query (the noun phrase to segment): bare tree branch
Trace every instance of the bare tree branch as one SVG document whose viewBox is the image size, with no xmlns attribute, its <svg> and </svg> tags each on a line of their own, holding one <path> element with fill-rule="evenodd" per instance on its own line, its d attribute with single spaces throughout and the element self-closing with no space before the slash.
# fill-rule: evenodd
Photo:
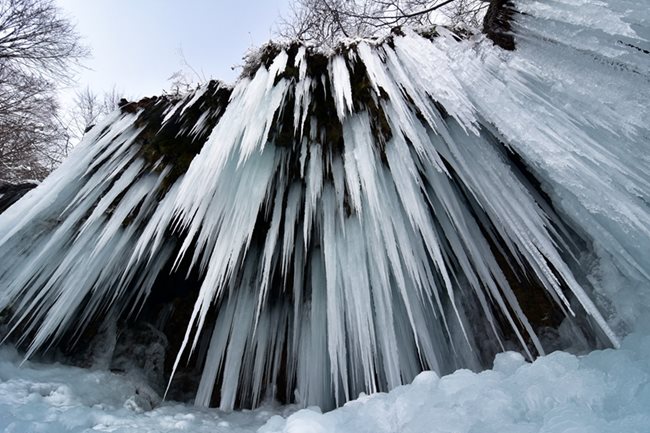
<svg viewBox="0 0 650 433">
<path fill-rule="evenodd" d="M 87 53 L 72 25 L 66 20 L 61 18 L 53 0 L 0 0 L 0 182 L 11 182 L 28 179 L 40 180 L 66 155 L 70 144 L 70 135 L 65 123 L 60 119 L 57 98 L 57 86 L 70 81 L 71 71 Z"/>
<path fill-rule="evenodd" d="M 374 37 L 387 32 L 392 28 L 398 26 L 428 26 L 439 23 L 442 18 L 446 24 L 478 27 L 488 4 L 481 0 L 294 0 L 287 16 L 282 17 L 278 32 L 280 36 L 290 39 L 297 39 L 333 48 L 342 37 Z"/>
</svg>

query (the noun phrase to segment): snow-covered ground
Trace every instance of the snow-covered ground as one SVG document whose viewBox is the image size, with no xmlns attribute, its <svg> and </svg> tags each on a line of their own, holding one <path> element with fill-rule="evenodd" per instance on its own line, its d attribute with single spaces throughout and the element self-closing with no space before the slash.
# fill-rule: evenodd
<svg viewBox="0 0 650 433">
<path fill-rule="evenodd" d="M 40 432 L 54 433 L 63 432 L 168 432 L 353 433 L 408 432 L 483 433 L 569 433 L 645 433 L 650 432 L 650 337 L 634 333 L 624 340 L 621 349 L 598 351 L 579 357 L 563 352 L 556 352 L 528 364 L 517 352 L 498 354 L 493 369 L 476 374 L 465 369 L 440 378 L 433 372 L 422 372 L 411 385 L 402 386 L 390 392 L 361 397 L 336 410 L 323 414 L 316 409 L 298 410 L 269 403 L 254 411 L 226 412 L 169 402 L 156 404 L 157 396 L 120 375 L 71 367 L 27 362 L 21 367 L 22 357 L 10 348 L 0 349 L 0 431 L 17 433 Z"/>
<path fill-rule="evenodd" d="M 3 347 L 0 351 L 0 432 L 15 433 L 42 432 L 47 433 L 70 432 L 132 432 L 143 433 L 188 431 L 197 433 L 242 432 L 255 431 L 273 415 L 288 415 L 296 408 L 267 405 L 255 410 L 225 413 L 215 409 L 204 409 L 178 403 L 164 402 L 147 386 L 130 377 L 99 370 L 94 371 L 57 364 L 22 363 L 24 358 L 11 347 Z"/>
</svg>

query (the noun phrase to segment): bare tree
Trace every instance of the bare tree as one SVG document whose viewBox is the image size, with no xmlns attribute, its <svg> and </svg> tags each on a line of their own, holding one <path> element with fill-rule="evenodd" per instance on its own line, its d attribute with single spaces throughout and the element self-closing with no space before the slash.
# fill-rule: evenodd
<svg viewBox="0 0 650 433">
<path fill-rule="evenodd" d="M 38 180 L 43 178 L 52 166 L 57 163 L 63 130 L 55 114 L 58 108 L 51 83 L 38 77 L 19 75 L 15 75 L 0 63 L 0 181 L 13 181 L 27 179 Z"/>
<path fill-rule="evenodd" d="M 450 20 L 450 24 L 453 26 L 465 25 L 476 28 L 481 28 L 484 16 L 489 6 L 489 1 L 483 0 L 465 0 L 463 1 L 455 1 L 449 4 L 445 9 L 444 13 Z"/>
<path fill-rule="evenodd" d="M 88 130 L 90 130 L 102 117 L 119 108 L 119 101 L 123 98 L 123 94 L 114 87 L 110 90 L 101 94 L 93 91 L 89 86 L 84 89 L 76 92 L 74 100 L 74 105 L 66 114 L 67 122 L 65 127 L 72 142 L 78 142 Z"/>
<path fill-rule="evenodd" d="M 452 25 L 466 24 L 472 26 L 478 26 L 481 18 L 488 6 L 483 0 L 293 0 L 289 14 L 281 19 L 279 30 L 280 36 L 291 39 L 297 39 L 333 48 L 342 37 L 372 37 L 384 34 L 392 28 L 404 25 L 418 27 L 444 23 Z"/>
<path fill-rule="evenodd" d="M 78 35 L 71 24 L 61 17 L 52 0 L 0 0 L 0 181 L 13 182 L 27 179 L 40 180 L 66 155 L 70 138 L 59 115 L 59 106 L 57 102 L 57 86 L 69 82 L 71 68 L 78 64 L 78 60 L 87 54 L 87 50 L 80 44 Z"/>
<path fill-rule="evenodd" d="M 194 89 L 201 84 L 209 81 L 202 69 L 200 72 L 188 61 L 182 48 L 183 47 L 179 47 L 178 54 L 181 64 L 181 68 L 173 73 L 168 79 L 170 86 L 170 94 L 176 96 L 184 94 Z"/>
</svg>

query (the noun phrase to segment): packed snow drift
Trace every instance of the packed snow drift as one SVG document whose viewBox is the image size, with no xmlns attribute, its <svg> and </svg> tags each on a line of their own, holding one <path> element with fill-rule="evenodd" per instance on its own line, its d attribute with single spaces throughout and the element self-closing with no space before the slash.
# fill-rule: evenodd
<svg viewBox="0 0 650 433">
<path fill-rule="evenodd" d="M 584 359 L 557 353 L 530 366 L 513 354 L 499 356 L 496 370 L 476 375 L 465 370 L 440 380 L 436 377 L 464 367 L 476 371 L 491 367 L 495 354 L 511 348 L 530 361 L 555 349 L 585 350 L 619 346 L 622 337 L 641 326 L 650 306 L 650 107 L 650 10 L 640 1 L 544 0 L 494 3 L 514 36 L 514 50 L 503 49 L 482 33 L 440 27 L 423 31 L 400 29 L 380 40 L 349 41 L 330 54 L 297 43 L 266 45 L 233 87 L 214 81 L 183 97 L 152 98 L 129 104 L 90 131 L 62 167 L 0 216 L 0 307 L 8 317 L 9 337 L 31 355 L 74 350 L 96 337 L 111 342 L 92 354 L 112 364 L 120 345 L 118 336 L 144 321 L 165 343 L 157 394 L 176 393 L 179 375 L 189 381 L 194 404 L 222 408 L 257 407 L 266 398 L 329 410 L 366 392 L 397 391 L 361 400 L 324 416 L 302 411 L 285 421 L 271 418 L 264 431 L 318 431 L 361 431 L 365 411 L 386 414 L 372 419 L 377 430 L 419 431 L 442 416 L 440 431 L 473 431 L 479 419 L 502 432 L 507 422 L 516 431 L 560 431 L 552 422 L 572 424 L 576 413 L 606 419 L 591 429 L 640 426 L 648 417 L 640 407 L 611 407 L 621 384 L 637 371 L 607 377 L 617 356 L 635 364 L 645 384 L 643 350 L 597 352 Z M 556 399 L 554 384 L 562 374 L 579 382 L 566 399 Z M 485 391 L 498 419 L 475 409 Z M 420 415 L 410 399 L 423 397 L 426 410 Z M 542 419 L 545 411 L 557 410 L 557 419 Z M 526 389 L 541 381 L 539 393 Z"/>
</svg>

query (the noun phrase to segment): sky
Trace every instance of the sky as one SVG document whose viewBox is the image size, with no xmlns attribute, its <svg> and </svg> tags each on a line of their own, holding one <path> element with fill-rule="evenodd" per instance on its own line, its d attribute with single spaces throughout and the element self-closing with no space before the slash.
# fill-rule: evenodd
<svg viewBox="0 0 650 433">
<path fill-rule="evenodd" d="M 280 14 L 286 11 L 290 0 L 91 0 L 56 0 L 64 16 L 74 23 L 85 44 L 91 49 L 93 55 L 83 61 L 84 68 L 79 71 L 76 89 L 82 89 L 88 86 L 97 93 L 108 91 L 114 87 L 123 95 L 132 100 L 147 96 L 158 95 L 170 87 L 170 75 L 183 68 L 183 58 L 203 78 L 213 78 L 233 82 L 239 73 L 231 67 L 242 63 L 241 59 L 248 49 L 262 44 L 271 38 Z M 64 90 L 63 103 L 67 105 L 74 94 L 75 88 Z"/>
</svg>

